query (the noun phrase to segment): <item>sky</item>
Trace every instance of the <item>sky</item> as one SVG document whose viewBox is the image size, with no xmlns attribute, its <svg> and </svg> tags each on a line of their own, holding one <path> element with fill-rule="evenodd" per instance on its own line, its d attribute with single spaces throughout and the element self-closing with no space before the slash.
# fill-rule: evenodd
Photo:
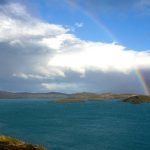
<svg viewBox="0 0 150 150">
<path fill-rule="evenodd" d="M 52 91 L 70 93 L 87 91 L 88 92 L 94 92 L 103 93 L 107 92 L 120 93 L 132 93 L 149 94 L 150 82 L 150 4 L 150 0 L 121 0 L 119 1 L 113 0 L 32 0 L 0 0 L 0 90 L 19 92 L 50 92 Z"/>
</svg>

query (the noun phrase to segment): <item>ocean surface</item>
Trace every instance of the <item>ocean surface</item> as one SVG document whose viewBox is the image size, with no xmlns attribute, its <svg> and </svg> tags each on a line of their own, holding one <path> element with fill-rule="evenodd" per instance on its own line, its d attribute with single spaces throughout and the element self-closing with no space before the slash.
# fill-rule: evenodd
<svg viewBox="0 0 150 150">
<path fill-rule="evenodd" d="M 150 150 L 150 104 L 144 104 L 136 105 L 115 101 L 88 102 L 72 103 L 64 103 L 48 102 L 48 100 L 0 100 L 0 134 L 4 134 L 27 141 L 33 143 L 40 144 L 48 148 L 48 150 Z"/>
</svg>

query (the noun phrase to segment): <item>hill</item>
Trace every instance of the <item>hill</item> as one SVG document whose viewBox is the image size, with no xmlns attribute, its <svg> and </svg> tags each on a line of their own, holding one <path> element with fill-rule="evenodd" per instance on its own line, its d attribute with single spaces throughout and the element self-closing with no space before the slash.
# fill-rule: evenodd
<svg viewBox="0 0 150 150">
<path fill-rule="evenodd" d="M 130 97 L 134 95 L 132 94 L 120 94 L 104 93 L 99 94 L 95 93 L 90 93 L 85 92 L 81 93 L 77 93 L 69 95 L 68 96 L 67 98 L 63 99 L 53 100 L 56 102 L 78 102 L 91 101 L 95 101 L 106 100 L 110 100 L 114 99 L 117 100 L 115 99 L 120 100 L 122 100 Z"/>
<path fill-rule="evenodd" d="M 148 102 L 149 104 L 150 100 L 150 96 L 138 95 L 134 96 L 132 96 L 123 100 L 123 102 L 128 102 L 134 104 L 138 104 Z"/>
<path fill-rule="evenodd" d="M 0 91 L 0 99 L 47 99 L 52 98 L 57 99 L 52 101 L 59 102 L 77 102 L 92 101 L 109 100 L 120 100 L 124 102 L 129 102 L 135 104 L 146 102 L 150 102 L 150 96 L 141 95 L 137 94 L 123 94 L 105 93 L 97 93 L 85 92 L 69 94 L 61 93 L 57 92 L 39 93 L 30 93 L 26 92 L 18 93 L 4 91 Z"/>
<path fill-rule="evenodd" d="M 44 98 L 42 99 L 47 98 L 65 98 L 69 95 L 63 93 L 55 92 L 41 93 L 31 93 L 27 92 L 17 93 L 12 92 L 0 91 L 0 99 L 20 99 L 24 98 L 26 99 L 30 98 L 28 99 L 35 99 Z"/>
</svg>

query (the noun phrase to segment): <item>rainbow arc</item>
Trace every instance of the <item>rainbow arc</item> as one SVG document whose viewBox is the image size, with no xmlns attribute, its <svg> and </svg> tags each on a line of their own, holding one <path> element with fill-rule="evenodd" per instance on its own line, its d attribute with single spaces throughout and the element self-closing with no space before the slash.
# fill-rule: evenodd
<svg viewBox="0 0 150 150">
<path fill-rule="evenodd" d="M 112 41 L 112 43 L 119 43 L 118 40 L 115 35 L 103 21 L 98 18 L 97 17 L 94 13 L 92 15 L 92 12 L 88 12 L 90 11 L 84 9 L 81 7 L 76 3 L 75 2 L 75 7 L 79 9 L 79 11 L 80 11 L 92 21 L 102 30 L 106 33 L 106 34 Z M 145 95 L 150 95 L 150 90 L 148 85 L 144 76 L 139 68 L 138 67 L 135 71 L 139 81 L 140 81 L 140 83 L 144 91 Z"/>
</svg>

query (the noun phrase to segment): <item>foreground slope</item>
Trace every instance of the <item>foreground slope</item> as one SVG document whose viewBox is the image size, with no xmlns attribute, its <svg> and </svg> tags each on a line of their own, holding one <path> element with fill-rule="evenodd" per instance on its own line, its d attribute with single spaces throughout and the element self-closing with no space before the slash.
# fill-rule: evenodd
<svg viewBox="0 0 150 150">
<path fill-rule="evenodd" d="M 6 136 L 1 135 L 0 138 L 0 150 L 46 150 L 46 149 L 38 145 L 29 144 L 19 140 Z"/>
</svg>

